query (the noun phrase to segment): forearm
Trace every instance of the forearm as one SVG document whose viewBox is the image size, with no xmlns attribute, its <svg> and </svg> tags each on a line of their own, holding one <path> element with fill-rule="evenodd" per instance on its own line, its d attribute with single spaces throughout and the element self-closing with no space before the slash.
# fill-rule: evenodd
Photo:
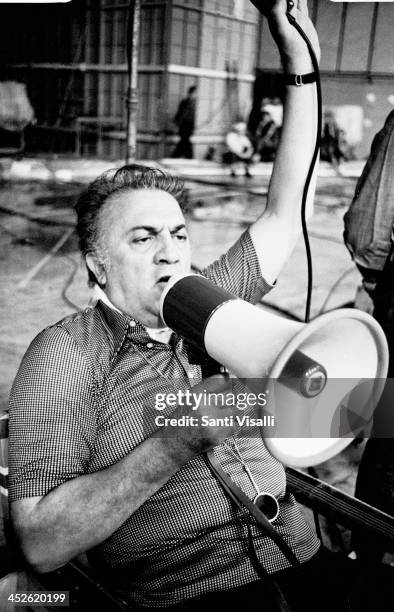
<svg viewBox="0 0 394 612">
<path fill-rule="evenodd" d="M 11 514 L 15 531 L 26 559 L 39 572 L 51 571 L 63 565 L 78 554 L 93 547 L 106 539 L 118 528 L 178 470 L 195 454 L 191 447 L 175 439 L 165 439 L 154 436 L 145 441 L 128 455 L 112 466 L 99 472 L 82 476 L 64 483 L 31 505 L 28 512 L 18 501 L 11 504 Z"/>
<path fill-rule="evenodd" d="M 317 119 L 317 108 L 316 83 L 299 86 L 287 86 L 284 105 L 283 126 L 269 189 L 267 204 L 267 213 L 282 216 L 287 219 L 289 224 L 296 230 L 299 224 L 302 196 L 316 141 Z M 284 63 L 284 71 L 289 74 L 305 74 L 313 71 L 311 60 L 295 58 Z M 312 184 L 312 194 L 314 185 Z"/>
<path fill-rule="evenodd" d="M 11 517 L 23 554 L 35 570 L 43 572 L 56 569 L 77 555 L 101 543 L 109 537 L 145 502 L 159 489 L 190 459 L 220 443 L 233 432 L 233 426 L 216 428 L 206 427 L 183 427 L 175 436 L 161 428 L 115 464 L 99 472 L 84 475 L 68 481 L 42 497 L 22 499 L 11 503 Z M 193 388 L 195 393 L 209 392 L 220 395 L 232 391 L 232 382 L 225 377 L 218 375 L 203 380 Z M 232 407 L 226 405 L 210 406 L 209 402 L 201 402 L 198 409 L 200 414 L 215 417 L 232 415 Z M 187 405 L 178 406 L 171 416 L 195 415 L 193 402 Z"/>
<path fill-rule="evenodd" d="M 274 282 L 294 247 L 301 231 L 301 209 L 302 197 L 315 146 L 317 126 L 317 106 L 316 83 L 298 86 L 288 85 L 286 91 L 282 131 L 269 187 L 265 211 L 249 229 L 259 260 L 263 276 L 270 282 Z M 275 0 L 272 9 L 264 0 L 260 0 L 255 4 L 267 15 L 271 32 L 281 55 L 284 73 L 301 75 L 313 72 L 313 67 L 306 44 L 296 29 L 288 21 L 286 0 Z M 311 41 L 318 60 L 320 53 L 316 32 L 305 10 L 293 10 L 297 22 Z M 314 173 L 308 193 L 306 216 L 310 217 L 314 191 L 316 174 Z M 304 3 L 298 2 L 299 7 Z"/>
<path fill-rule="evenodd" d="M 316 84 L 309 84 L 300 87 L 288 86 L 285 104 L 282 134 L 276 157 L 268 192 L 266 208 L 261 216 L 249 229 L 259 260 L 262 273 L 267 281 L 273 283 L 277 278 L 283 266 L 293 249 L 301 232 L 301 207 L 303 194 L 315 144 L 317 123 L 316 114 Z M 317 168 L 316 164 L 308 192 L 306 211 L 306 219 L 312 215 Z"/>
</svg>

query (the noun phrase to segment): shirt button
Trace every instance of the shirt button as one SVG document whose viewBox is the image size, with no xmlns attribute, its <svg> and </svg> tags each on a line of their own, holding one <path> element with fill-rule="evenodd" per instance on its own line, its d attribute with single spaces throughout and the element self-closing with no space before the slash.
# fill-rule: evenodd
<svg viewBox="0 0 394 612">
<path fill-rule="evenodd" d="M 134 327 L 136 326 L 136 322 L 134 321 L 130 321 L 129 326 L 133 328 Z"/>
<path fill-rule="evenodd" d="M 148 342 L 146 346 L 148 347 L 146 348 L 152 348 L 153 347 L 153 343 L 152 342 Z"/>
</svg>

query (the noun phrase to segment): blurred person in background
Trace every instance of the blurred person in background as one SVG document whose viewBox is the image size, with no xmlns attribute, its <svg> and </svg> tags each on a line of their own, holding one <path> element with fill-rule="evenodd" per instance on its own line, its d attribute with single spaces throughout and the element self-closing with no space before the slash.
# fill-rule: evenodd
<svg viewBox="0 0 394 612">
<path fill-rule="evenodd" d="M 230 166 L 230 173 L 232 177 L 236 177 L 239 166 L 243 166 L 245 176 L 249 178 L 251 177 L 249 169 L 250 163 L 251 165 L 254 151 L 253 146 L 247 134 L 246 122 L 239 121 L 234 123 L 230 131 L 226 135 L 225 141 L 227 149 L 223 155 L 223 161 L 225 164 Z"/>
<path fill-rule="evenodd" d="M 193 146 L 191 140 L 195 127 L 197 88 L 195 85 L 188 88 L 187 96 L 181 100 L 174 118 L 174 122 L 178 128 L 179 140 L 171 157 L 178 158 L 193 159 Z"/>
</svg>

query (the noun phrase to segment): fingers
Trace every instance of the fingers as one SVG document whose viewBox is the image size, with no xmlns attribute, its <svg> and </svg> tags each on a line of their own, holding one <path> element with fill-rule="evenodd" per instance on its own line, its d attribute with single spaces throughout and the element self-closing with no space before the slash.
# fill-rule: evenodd
<svg viewBox="0 0 394 612">
<path fill-rule="evenodd" d="M 231 388 L 232 384 L 228 374 L 218 374 L 205 379 L 199 384 L 204 386 L 207 391 L 218 392 L 224 392 Z"/>
<path fill-rule="evenodd" d="M 265 16 L 269 15 L 274 7 L 276 8 L 282 6 L 286 11 L 286 0 L 251 0 L 252 4 L 257 8 L 257 10 Z"/>
<path fill-rule="evenodd" d="M 296 18 L 297 12 L 302 13 L 305 17 L 309 16 L 307 0 L 287 0 L 287 8 L 286 13 L 291 15 Z"/>
</svg>

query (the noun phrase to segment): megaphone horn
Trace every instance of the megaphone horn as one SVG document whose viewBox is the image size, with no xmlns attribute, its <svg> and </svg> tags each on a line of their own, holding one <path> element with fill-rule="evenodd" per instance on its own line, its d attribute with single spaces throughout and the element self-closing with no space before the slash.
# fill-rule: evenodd
<svg viewBox="0 0 394 612">
<path fill-rule="evenodd" d="M 240 379 L 269 380 L 273 388 L 269 408 L 276 416 L 276 433 L 264 431 L 265 443 L 270 452 L 283 463 L 299 467 L 315 465 L 335 455 L 348 445 L 356 434 L 354 424 L 357 420 L 361 424 L 368 422 L 383 389 L 388 363 L 388 348 L 383 330 L 372 317 L 356 309 L 339 309 L 325 314 L 306 324 L 284 318 L 242 300 L 200 275 L 190 274 L 171 277 L 161 297 L 161 315 L 164 322 L 198 349 L 205 352 Z M 356 390 L 363 384 L 362 403 Z"/>
</svg>

